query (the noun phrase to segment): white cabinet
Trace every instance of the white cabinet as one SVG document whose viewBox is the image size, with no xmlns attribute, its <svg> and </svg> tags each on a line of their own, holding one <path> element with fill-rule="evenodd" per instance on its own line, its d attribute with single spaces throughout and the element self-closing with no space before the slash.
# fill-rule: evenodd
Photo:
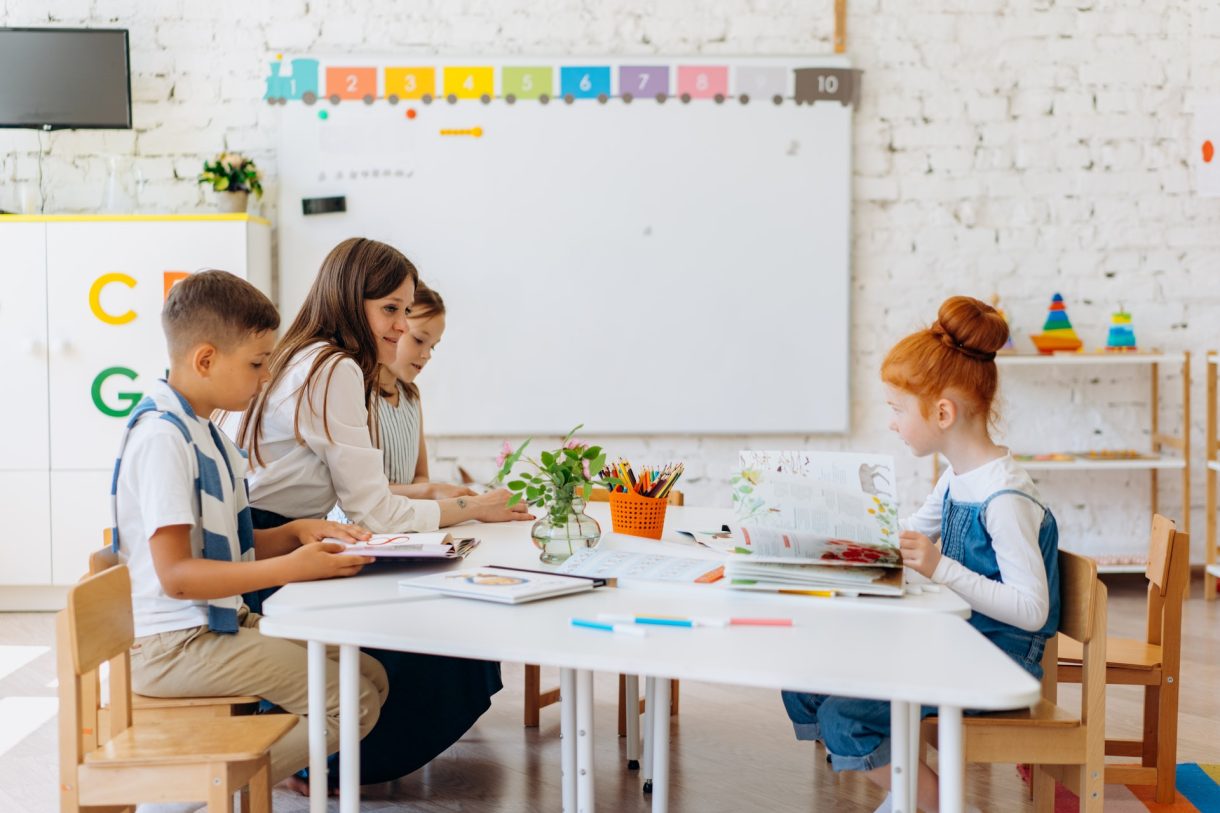
<svg viewBox="0 0 1220 813">
<path fill-rule="evenodd" d="M 270 295 L 270 232 L 268 222 L 241 214 L 194 216 L 0 216 L 0 241 L 8 270 L 5 289 L 0 294 L 0 353 L 8 389 L 21 395 L 0 400 L 0 508 L 6 516 L 22 516 L 29 534 L 6 535 L 0 542 L 0 584 L 71 584 L 86 570 L 88 553 L 100 546 L 102 529 L 110 525 L 108 496 L 114 460 L 122 426 L 150 382 L 163 377 L 169 364 L 159 320 L 162 302 L 173 283 L 191 271 L 219 268 L 244 277 Z M 44 555 L 27 559 L 7 548 L 19 539 L 23 548 L 38 548 Z"/>
</svg>

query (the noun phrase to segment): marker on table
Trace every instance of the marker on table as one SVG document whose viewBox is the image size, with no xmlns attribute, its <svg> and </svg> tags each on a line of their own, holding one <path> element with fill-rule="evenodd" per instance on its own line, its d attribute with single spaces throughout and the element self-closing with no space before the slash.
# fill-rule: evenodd
<svg viewBox="0 0 1220 813">
<path fill-rule="evenodd" d="M 571 618 L 570 622 L 572 626 L 624 634 L 631 635 L 638 637 L 646 637 L 647 631 L 631 624 L 612 623 L 576 618 Z"/>
<path fill-rule="evenodd" d="M 644 616 L 605 613 L 598 614 L 599 621 L 627 624 L 685 627 L 768 626 L 794 626 L 791 618 L 769 618 L 747 617 L 723 618 L 691 618 Z"/>
</svg>

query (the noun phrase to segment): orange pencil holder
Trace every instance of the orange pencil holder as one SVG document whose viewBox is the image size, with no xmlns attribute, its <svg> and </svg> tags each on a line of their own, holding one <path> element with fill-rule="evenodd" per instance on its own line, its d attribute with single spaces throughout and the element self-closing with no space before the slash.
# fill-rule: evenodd
<svg viewBox="0 0 1220 813">
<path fill-rule="evenodd" d="M 649 498 L 634 492 L 610 492 L 609 499 L 613 532 L 659 540 L 662 536 L 668 500 L 664 498 Z"/>
</svg>

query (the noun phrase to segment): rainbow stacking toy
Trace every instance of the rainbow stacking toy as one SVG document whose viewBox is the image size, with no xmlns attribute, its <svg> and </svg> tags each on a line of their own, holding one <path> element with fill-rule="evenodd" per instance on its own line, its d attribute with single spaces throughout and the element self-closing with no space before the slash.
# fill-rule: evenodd
<svg viewBox="0 0 1220 813">
<path fill-rule="evenodd" d="M 1042 333 L 1029 336 L 1041 354 L 1049 354 L 1057 352 L 1072 352 L 1079 351 L 1083 344 L 1076 333 L 1067 315 L 1063 297 L 1058 293 L 1054 293 Z"/>
</svg>

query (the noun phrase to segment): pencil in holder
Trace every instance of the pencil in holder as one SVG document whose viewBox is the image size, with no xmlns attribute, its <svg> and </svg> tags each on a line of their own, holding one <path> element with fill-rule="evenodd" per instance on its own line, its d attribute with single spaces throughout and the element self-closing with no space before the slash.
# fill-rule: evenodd
<svg viewBox="0 0 1220 813">
<path fill-rule="evenodd" d="M 628 535 L 660 540 L 662 536 L 668 499 L 646 497 L 633 491 L 627 492 L 614 491 L 609 494 L 612 528 L 614 532 Z"/>
</svg>

